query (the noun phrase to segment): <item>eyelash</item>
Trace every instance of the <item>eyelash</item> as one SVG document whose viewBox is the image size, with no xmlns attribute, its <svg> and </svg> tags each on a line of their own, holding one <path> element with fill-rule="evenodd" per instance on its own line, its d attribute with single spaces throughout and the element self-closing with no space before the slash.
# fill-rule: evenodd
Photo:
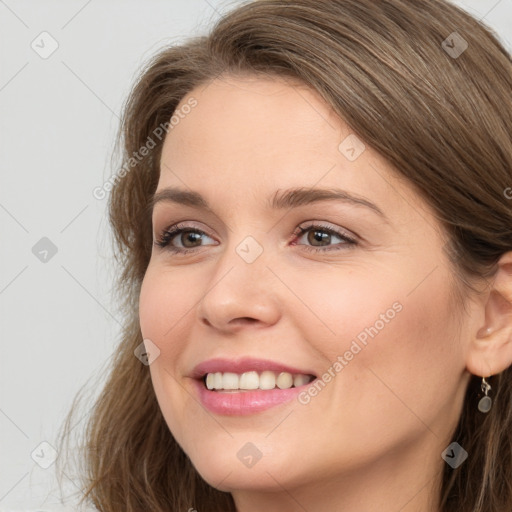
<svg viewBox="0 0 512 512">
<path fill-rule="evenodd" d="M 167 228 L 163 231 L 158 239 L 154 242 L 156 246 L 169 251 L 174 254 L 181 255 L 185 255 L 195 251 L 202 247 L 188 248 L 180 248 L 169 245 L 173 239 L 184 232 L 191 232 L 202 235 L 205 235 L 211 238 L 208 234 L 203 231 L 187 226 L 181 224 L 177 224 Z M 305 233 L 311 230 L 321 231 L 339 237 L 344 243 L 339 248 L 325 247 L 316 247 L 304 245 L 307 250 L 315 253 L 350 249 L 359 244 L 356 240 L 343 233 L 333 229 L 326 225 L 318 224 L 312 224 L 305 227 L 298 227 L 293 234 L 295 237 L 299 238 Z"/>
</svg>

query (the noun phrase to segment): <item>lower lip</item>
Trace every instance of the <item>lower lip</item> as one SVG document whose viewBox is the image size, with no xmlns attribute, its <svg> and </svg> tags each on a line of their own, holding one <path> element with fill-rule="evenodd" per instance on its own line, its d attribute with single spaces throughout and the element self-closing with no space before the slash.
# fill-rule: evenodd
<svg viewBox="0 0 512 512">
<path fill-rule="evenodd" d="M 194 382 L 201 402 L 208 410 L 214 413 L 224 415 L 250 415 L 291 401 L 309 384 L 295 388 L 283 389 L 276 388 L 271 390 L 261 390 L 234 392 L 211 391 L 206 388 L 202 380 L 195 380 Z"/>
</svg>

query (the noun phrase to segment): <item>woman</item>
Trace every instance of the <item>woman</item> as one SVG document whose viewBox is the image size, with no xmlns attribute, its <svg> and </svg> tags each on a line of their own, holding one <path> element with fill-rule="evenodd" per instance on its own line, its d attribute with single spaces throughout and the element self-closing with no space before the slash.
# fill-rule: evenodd
<svg viewBox="0 0 512 512">
<path fill-rule="evenodd" d="M 105 387 L 92 411 L 85 439 L 85 498 L 100 511 L 330 511 L 499 512 L 512 510 L 512 154 L 512 59 L 489 30 L 458 8 L 441 0 L 297 0 L 259 0 L 233 10 L 207 36 L 161 51 L 143 71 L 126 105 L 122 127 L 123 166 L 111 181 L 110 216 L 122 265 L 120 289 L 125 298 L 126 328 Z"/>
</svg>

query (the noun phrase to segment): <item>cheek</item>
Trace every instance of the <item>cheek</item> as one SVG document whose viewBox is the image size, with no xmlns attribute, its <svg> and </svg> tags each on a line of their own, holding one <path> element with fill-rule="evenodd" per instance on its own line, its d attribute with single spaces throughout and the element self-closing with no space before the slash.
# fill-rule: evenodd
<svg viewBox="0 0 512 512">
<path fill-rule="evenodd" d="M 162 350 L 158 341 L 173 336 L 173 330 L 179 327 L 179 322 L 190 308 L 184 300 L 184 295 L 178 282 L 166 271 L 154 265 L 150 265 L 146 273 L 142 283 L 139 300 L 139 316 L 141 331 L 144 338 L 148 338 L 156 342 Z"/>
<path fill-rule="evenodd" d="M 441 273 L 437 277 L 414 291 L 395 295 L 403 308 L 376 336 L 369 338 L 367 345 L 354 359 L 351 367 L 345 376 L 352 374 L 354 387 L 350 396 L 355 399 L 354 408 L 359 401 L 365 401 L 365 411 L 371 411 L 372 416 L 381 420 L 379 429 L 388 421 L 390 429 L 396 423 L 406 427 L 404 431 L 414 432 L 421 431 L 426 425 L 441 426 L 446 411 L 449 407 L 464 366 L 463 343 L 459 340 L 453 311 L 449 309 L 450 300 L 446 284 Z"/>
<path fill-rule="evenodd" d="M 180 325 L 179 321 L 185 314 L 187 309 L 183 303 L 183 294 L 178 294 L 179 287 L 164 270 L 150 265 L 142 283 L 139 299 L 139 317 L 141 332 L 144 339 L 149 339 L 160 348 L 160 356 L 153 361 L 149 367 L 152 383 L 159 406 L 170 429 L 177 439 L 181 439 L 183 435 L 180 423 L 175 419 L 180 417 L 180 412 L 185 406 L 180 388 L 176 383 L 178 374 L 174 363 L 178 360 L 178 355 L 182 349 L 178 343 L 178 339 L 184 339 L 179 332 Z M 173 341 L 169 343 L 171 336 Z"/>
<path fill-rule="evenodd" d="M 464 368 L 463 344 L 458 338 L 455 314 L 451 309 L 447 275 L 439 271 L 411 292 L 414 287 L 400 279 L 389 279 L 386 284 L 377 284 L 359 274 L 354 276 L 352 281 L 345 276 L 338 287 L 333 281 L 310 281 L 311 285 L 295 289 L 317 314 L 319 318 L 307 313 L 300 326 L 302 332 L 326 362 L 325 370 L 337 374 L 315 400 L 321 405 L 321 409 L 336 417 L 343 417 L 348 409 L 358 419 L 351 424 L 357 429 L 363 424 L 370 431 L 381 432 L 388 421 L 390 429 L 396 428 L 397 417 L 408 429 L 424 428 L 415 415 L 429 424 L 441 415 L 456 387 L 460 375 Z M 341 403 L 346 407 L 345 411 L 338 412 Z M 339 355 L 344 359 L 340 366 Z"/>
<path fill-rule="evenodd" d="M 142 284 L 139 300 L 139 318 L 141 331 L 143 339 L 149 339 L 159 348 L 160 354 L 149 367 L 156 394 L 159 399 L 166 394 L 174 393 L 174 377 L 178 377 L 177 363 L 180 356 L 186 345 L 179 340 L 187 340 L 184 330 L 187 319 L 186 315 L 190 308 L 184 300 L 184 293 L 178 293 L 179 287 L 175 281 L 171 279 L 169 275 L 159 269 L 148 268 Z M 163 387 L 169 388 L 164 391 Z"/>
<path fill-rule="evenodd" d="M 402 302 L 403 292 L 391 283 L 386 286 L 376 286 L 375 280 L 362 272 L 340 272 L 338 277 L 333 273 L 326 275 L 319 275 L 300 281 L 294 280 L 294 292 L 300 301 L 291 296 L 285 312 L 292 315 L 294 321 L 300 322 L 300 332 L 309 343 L 332 362 L 353 347 L 356 352 L 358 348 L 351 343 L 356 340 L 362 349 L 382 338 L 392 329 L 397 318 L 404 314 Z"/>
<path fill-rule="evenodd" d="M 165 304 L 159 299 L 162 294 L 162 289 L 157 280 L 153 278 L 152 274 L 148 270 L 142 283 L 139 299 L 139 318 L 142 335 L 144 339 L 148 338 L 152 340 L 158 338 L 158 333 L 162 332 L 163 326 L 162 313 L 165 309 Z"/>
</svg>

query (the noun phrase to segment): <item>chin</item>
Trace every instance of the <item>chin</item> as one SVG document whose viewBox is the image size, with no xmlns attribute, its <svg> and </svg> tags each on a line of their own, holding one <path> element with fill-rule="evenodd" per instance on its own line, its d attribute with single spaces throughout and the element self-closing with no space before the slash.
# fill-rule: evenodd
<svg viewBox="0 0 512 512">
<path fill-rule="evenodd" d="M 224 458 L 217 465 L 218 457 L 212 459 L 196 461 L 192 460 L 194 466 L 202 478 L 210 485 L 221 491 L 227 492 L 231 492 L 235 490 L 250 490 L 264 492 L 272 492 L 281 489 L 278 483 L 287 487 L 286 483 L 289 477 L 289 473 L 276 468 L 274 463 L 269 468 L 269 465 L 260 460 L 256 465 L 251 468 L 244 467 L 243 465 Z"/>
<path fill-rule="evenodd" d="M 186 440 L 181 446 L 202 478 L 210 485 L 226 493 L 236 489 L 241 489 L 265 491 L 275 491 L 279 486 L 277 482 L 282 484 L 290 479 L 293 473 L 290 463 L 286 461 L 287 457 L 282 453 L 273 453 L 273 446 L 268 444 L 262 447 L 256 440 L 254 445 L 249 439 L 253 436 L 236 434 L 232 437 L 222 439 L 218 438 L 218 442 L 204 442 L 204 439 L 198 441 L 192 438 Z M 297 462 L 295 457 L 290 454 L 290 458 Z"/>
</svg>

